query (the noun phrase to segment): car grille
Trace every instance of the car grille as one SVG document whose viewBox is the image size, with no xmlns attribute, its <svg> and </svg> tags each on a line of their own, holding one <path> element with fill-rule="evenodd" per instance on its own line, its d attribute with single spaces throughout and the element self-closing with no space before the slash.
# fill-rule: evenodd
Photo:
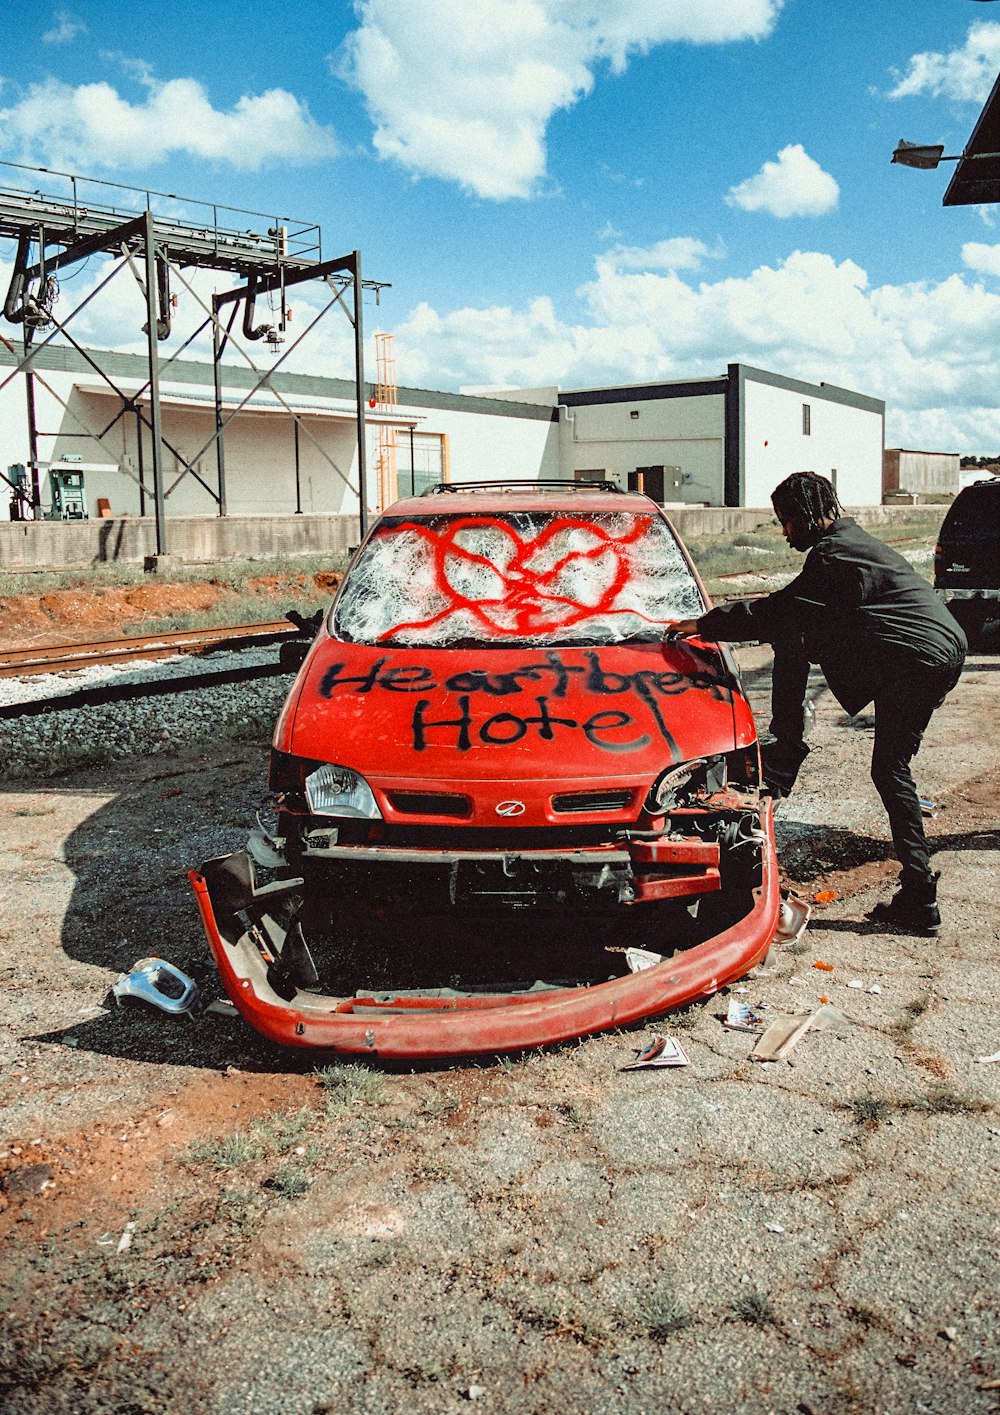
<svg viewBox="0 0 1000 1415">
<path fill-rule="evenodd" d="M 472 801 L 464 795 L 440 793 L 416 792 L 390 792 L 388 796 L 389 801 L 395 811 L 401 814 L 445 817 L 465 819 L 472 815 Z"/>
<path fill-rule="evenodd" d="M 552 797 L 552 810 L 557 813 L 577 813 L 622 811 L 631 805 L 633 794 L 632 790 L 624 790 L 567 793 Z"/>
</svg>

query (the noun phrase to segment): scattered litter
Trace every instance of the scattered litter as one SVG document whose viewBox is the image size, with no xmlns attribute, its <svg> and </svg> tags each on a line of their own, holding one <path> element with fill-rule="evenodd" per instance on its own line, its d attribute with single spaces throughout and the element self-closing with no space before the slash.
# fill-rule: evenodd
<svg viewBox="0 0 1000 1415">
<path fill-rule="evenodd" d="M 664 955 L 655 952 L 633 947 L 625 949 L 625 957 L 627 965 L 632 973 L 636 973 L 655 966 L 664 961 Z"/>
<path fill-rule="evenodd" d="M 787 945 L 797 942 L 807 927 L 812 912 L 809 904 L 794 894 L 788 894 L 781 902 L 778 925 L 773 937 L 775 943 Z"/>
<path fill-rule="evenodd" d="M 689 1064 L 689 1058 L 679 1040 L 657 1034 L 651 1039 L 650 1043 L 638 1052 L 634 1061 L 622 1065 L 621 1070 L 640 1069 L 650 1067 L 668 1067 L 685 1066 Z"/>
<path fill-rule="evenodd" d="M 96 1240 L 97 1246 L 110 1246 L 114 1244 L 118 1241 L 115 1235 L 108 1230 Z"/>
<path fill-rule="evenodd" d="M 825 890 L 814 894 L 813 903 L 823 904 L 835 901 L 838 897 L 837 891 L 832 890 Z"/>
<path fill-rule="evenodd" d="M 981 1391 L 1000 1389 L 1000 1379 L 994 1379 L 979 1385 L 978 1388 Z"/>
<path fill-rule="evenodd" d="M 475 1401 L 481 1399 L 486 1393 L 486 1388 L 477 1384 L 471 1384 L 465 1393 L 466 1397 L 469 1401 Z"/>
<path fill-rule="evenodd" d="M 924 798 L 919 798 L 919 804 L 922 816 L 929 818 L 935 817 L 940 809 L 945 808 L 937 802 Z"/>
<path fill-rule="evenodd" d="M 866 989 L 866 993 L 873 995 L 881 995 L 882 990 L 880 986 L 876 983 Z"/>
<path fill-rule="evenodd" d="M 979 1064 L 988 1064 L 1000 1062 L 1000 1050 L 988 1056 L 982 1056 L 977 1059 Z"/>
<path fill-rule="evenodd" d="M 944 1340 L 951 1342 L 957 1341 L 958 1335 L 958 1329 L 952 1326 L 942 1328 L 938 1335 Z"/>
<path fill-rule="evenodd" d="M 214 1000 L 206 1006 L 204 1011 L 229 1016 L 233 1016 L 238 1015 L 238 1010 L 234 1004 L 227 998 Z"/>
<path fill-rule="evenodd" d="M 830 972 L 834 971 L 834 965 L 828 963 L 822 960 L 817 960 L 812 965 L 813 969 Z"/>
<path fill-rule="evenodd" d="M 863 987 L 863 982 L 859 979 L 854 979 L 846 982 L 846 987 L 852 989 L 861 990 Z"/>
<path fill-rule="evenodd" d="M 767 1231 L 780 1235 L 785 1233 L 785 1229 L 780 1223 L 769 1223 L 765 1225 Z"/>
<path fill-rule="evenodd" d="M 723 1024 L 730 1029 L 763 1034 L 768 1021 L 762 1016 L 760 1011 L 755 1011 L 745 1002 L 738 998 L 730 998 L 728 1008 Z"/>
<path fill-rule="evenodd" d="M 803 1016 L 779 1016 L 771 1023 L 761 1037 L 751 1055 L 751 1060 L 762 1061 L 775 1061 L 784 1059 L 798 1043 L 813 1024 L 814 1014 L 810 1013 Z"/>
<path fill-rule="evenodd" d="M 122 1234 L 117 1244 L 116 1253 L 120 1254 L 126 1251 L 131 1245 L 134 1233 L 137 1226 L 137 1221 L 128 1221 L 125 1226 Z"/>
<path fill-rule="evenodd" d="M 75 1036 L 71 1035 L 67 1035 L 62 1038 L 62 1044 L 70 1048 L 77 1048 L 79 1045 L 79 1039 Z"/>
<path fill-rule="evenodd" d="M 122 975 L 111 989 L 119 1005 L 126 996 L 150 1003 L 171 1015 L 197 1011 L 199 991 L 195 981 L 173 965 L 157 957 L 148 957 L 135 963 L 129 973 Z"/>
<path fill-rule="evenodd" d="M 749 1059 L 760 1062 L 771 1062 L 785 1059 L 810 1028 L 822 1031 L 837 1029 L 849 1024 L 850 1019 L 836 1007 L 825 1004 L 813 1011 L 805 1014 L 785 1015 L 776 1017 L 760 1038 Z"/>
</svg>

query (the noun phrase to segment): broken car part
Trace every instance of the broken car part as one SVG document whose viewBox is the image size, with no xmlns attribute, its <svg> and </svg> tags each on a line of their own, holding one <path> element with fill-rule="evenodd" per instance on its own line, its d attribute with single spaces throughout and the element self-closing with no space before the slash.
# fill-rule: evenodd
<svg viewBox="0 0 1000 1415">
<path fill-rule="evenodd" d="M 165 1012 L 176 1015 L 196 1011 L 199 1003 L 199 990 L 195 981 L 175 966 L 160 958 L 150 957 L 138 961 L 128 973 L 121 976 L 111 989 L 119 1006 L 126 997 L 136 999 L 149 1003 Z"/>
</svg>

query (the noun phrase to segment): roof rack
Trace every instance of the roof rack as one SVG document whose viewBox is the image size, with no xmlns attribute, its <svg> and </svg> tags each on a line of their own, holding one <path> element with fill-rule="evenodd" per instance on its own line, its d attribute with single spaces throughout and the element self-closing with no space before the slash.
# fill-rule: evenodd
<svg viewBox="0 0 1000 1415">
<path fill-rule="evenodd" d="M 420 494 L 425 496 L 443 493 L 463 493 L 469 491 L 520 491 L 532 493 L 541 490 L 586 490 L 624 494 L 621 487 L 614 481 L 572 481 L 567 479 L 545 478 L 533 481 L 497 479 L 456 483 L 439 482 L 424 489 Z"/>
</svg>

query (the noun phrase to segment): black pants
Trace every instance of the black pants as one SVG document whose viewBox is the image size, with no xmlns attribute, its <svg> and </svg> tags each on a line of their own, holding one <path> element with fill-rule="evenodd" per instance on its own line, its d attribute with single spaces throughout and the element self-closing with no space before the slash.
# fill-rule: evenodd
<svg viewBox="0 0 1000 1415">
<path fill-rule="evenodd" d="M 931 880 L 930 857 L 918 795 L 909 767 L 932 715 L 959 680 L 963 658 L 939 667 L 916 663 L 909 672 L 892 676 L 875 692 L 875 737 L 870 774 L 887 813 L 895 853 L 902 866 L 902 884 L 919 890 Z M 790 748 L 802 744 L 804 699 L 810 664 L 798 639 L 774 643 L 775 658 L 772 674 L 772 720 L 769 728 L 779 743 Z"/>
<path fill-rule="evenodd" d="M 905 888 L 920 888 L 931 880 L 930 853 L 925 834 L 919 800 L 909 765 L 920 745 L 923 735 L 932 715 L 958 681 L 963 666 L 960 659 L 956 664 L 931 667 L 919 665 L 910 673 L 887 683 L 875 696 L 875 737 L 871 767 L 871 776 L 888 815 L 894 851 L 902 866 L 901 882 Z"/>
</svg>

